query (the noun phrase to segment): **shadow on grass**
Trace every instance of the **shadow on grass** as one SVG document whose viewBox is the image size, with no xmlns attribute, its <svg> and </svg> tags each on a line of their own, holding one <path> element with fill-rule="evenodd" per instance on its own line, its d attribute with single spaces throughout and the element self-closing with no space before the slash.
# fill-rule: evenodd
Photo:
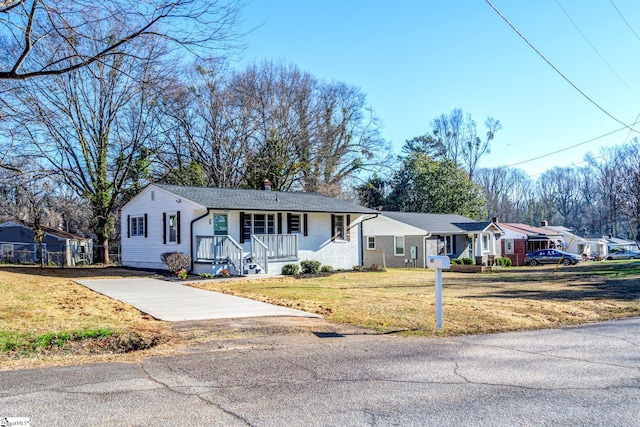
<svg viewBox="0 0 640 427">
<path fill-rule="evenodd" d="M 34 265 L 30 266 L 4 265 L 0 267 L 0 273 L 12 273 L 46 277 L 75 279 L 76 278 L 107 277 L 118 277 L 149 276 L 153 274 L 148 271 L 132 269 L 114 266 L 69 267 L 62 268 L 46 266 L 42 268 Z"/>
<path fill-rule="evenodd" d="M 542 289 L 538 290 L 532 289 L 507 289 L 500 291 L 487 293 L 482 295 L 471 295 L 465 296 L 465 298 L 476 299 L 491 299 L 495 298 L 514 299 L 548 300 L 563 301 L 594 300 L 615 300 L 628 302 L 636 300 L 640 302 L 640 279 L 610 279 L 602 283 L 574 284 L 567 284 L 565 288 L 556 290 L 552 290 Z"/>
</svg>

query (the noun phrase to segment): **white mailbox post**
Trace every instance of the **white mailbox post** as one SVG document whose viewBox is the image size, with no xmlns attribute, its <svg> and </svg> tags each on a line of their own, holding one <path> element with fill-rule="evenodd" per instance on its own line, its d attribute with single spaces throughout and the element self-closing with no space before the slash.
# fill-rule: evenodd
<svg viewBox="0 0 640 427">
<path fill-rule="evenodd" d="M 436 327 L 438 330 L 442 329 L 443 320 L 442 313 L 442 269 L 450 269 L 450 259 L 446 256 L 428 256 L 427 261 L 428 268 L 435 268 L 435 287 L 436 309 Z"/>
</svg>

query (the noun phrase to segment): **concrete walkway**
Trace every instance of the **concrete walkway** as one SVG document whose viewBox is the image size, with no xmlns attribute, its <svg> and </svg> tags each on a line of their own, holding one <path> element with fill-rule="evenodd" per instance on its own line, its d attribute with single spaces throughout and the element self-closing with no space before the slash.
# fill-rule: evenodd
<svg viewBox="0 0 640 427">
<path fill-rule="evenodd" d="M 322 318 L 315 314 L 215 292 L 194 288 L 177 283 L 147 278 L 131 278 L 133 279 L 79 280 L 74 281 L 96 292 L 129 304 L 159 320 L 172 321 L 219 319 L 274 316 Z"/>
</svg>

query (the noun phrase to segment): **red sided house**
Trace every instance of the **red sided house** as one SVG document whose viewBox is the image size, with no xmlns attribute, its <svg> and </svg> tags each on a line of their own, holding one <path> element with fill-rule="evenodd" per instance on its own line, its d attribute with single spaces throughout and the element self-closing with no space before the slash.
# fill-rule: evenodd
<svg viewBox="0 0 640 427">
<path fill-rule="evenodd" d="M 498 223 L 494 220 L 503 231 L 500 241 L 502 256 L 510 258 L 514 266 L 519 266 L 524 265 L 524 259 L 528 253 L 541 249 L 546 249 L 559 247 L 563 247 L 563 236 L 559 232 L 539 227 L 535 227 L 520 223 Z"/>
</svg>

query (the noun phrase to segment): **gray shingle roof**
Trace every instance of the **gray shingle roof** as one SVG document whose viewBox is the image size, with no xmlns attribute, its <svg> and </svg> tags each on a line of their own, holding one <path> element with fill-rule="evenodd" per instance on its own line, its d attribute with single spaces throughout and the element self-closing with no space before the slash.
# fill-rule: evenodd
<svg viewBox="0 0 640 427">
<path fill-rule="evenodd" d="M 298 192 L 287 192 L 241 189 L 193 187 L 163 184 L 154 184 L 156 186 L 211 209 L 223 209 L 257 211 L 317 212 L 334 213 L 349 213 L 374 214 L 378 212 L 350 202 L 314 193 Z"/>
<path fill-rule="evenodd" d="M 451 224 L 459 228 L 464 231 L 482 231 L 488 227 L 492 223 L 490 222 L 482 222 L 472 221 L 474 222 L 455 223 Z"/>
<path fill-rule="evenodd" d="M 469 225 L 476 222 L 469 218 L 455 214 L 435 214 L 423 213 L 401 212 L 385 211 L 381 214 L 393 219 L 428 231 L 433 234 L 455 234 L 467 231 L 454 224 L 465 224 Z M 485 225 L 480 230 L 484 229 L 488 223 L 477 223 Z"/>
</svg>

